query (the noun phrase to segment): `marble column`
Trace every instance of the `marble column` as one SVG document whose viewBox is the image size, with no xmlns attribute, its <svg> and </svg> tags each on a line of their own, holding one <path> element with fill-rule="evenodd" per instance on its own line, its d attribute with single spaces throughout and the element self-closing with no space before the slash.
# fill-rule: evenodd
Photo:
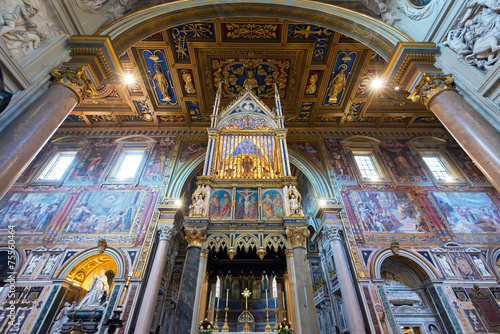
<svg viewBox="0 0 500 334">
<path fill-rule="evenodd" d="M 167 254 L 172 239 L 177 233 L 177 229 L 173 226 L 169 225 L 159 227 L 159 240 L 155 256 L 151 268 L 145 291 L 143 297 L 138 320 L 133 334 L 149 334 L 155 311 L 156 303 L 162 279 L 163 272 L 167 264 L 168 255 Z"/>
<path fill-rule="evenodd" d="M 296 297 L 295 280 L 294 271 L 293 253 L 293 249 L 286 249 L 285 251 L 288 271 L 287 269 L 288 274 L 285 274 L 284 280 L 284 284 L 286 297 L 286 305 L 281 305 L 287 312 L 286 317 L 289 322 L 295 327 L 300 327 L 300 317 L 297 317 L 296 302 L 295 304 Z"/>
<path fill-rule="evenodd" d="M 21 113 L 4 129 L 0 133 L 0 146 L 0 188 L 0 198 L 2 198 L 49 139 L 69 114 L 83 99 L 89 95 L 93 88 L 86 78 L 84 67 L 79 70 L 57 70 L 53 75 L 57 81 L 49 86 L 48 90 Z M 79 74 L 80 78 L 74 78 Z"/>
<path fill-rule="evenodd" d="M 301 319 L 299 324 L 294 326 L 297 334 L 319 334 L 319 326 L 316 311 L 312 286 L 306 254 L 305 244 L 306 240 L 310 233 L 307 227 L 290 227 L 291 223 L 287 228 L 286 232 L 293 251 L 293 272 L 291 272 L 295 279 L 295 285 L 294 289 L 296 298 L 295 302 L 297 311 L 296 318 Z"/>
<path fill-rule="evenodd" d="M 352 334 L 365 334 L 364 322 L 359 305 L 358 299 L 350 273 L 341 240 L 340 231 L 341 233 L 341 227 L 331 227 L 325 226 L 323 232 L 330 241 L 335 264 L 335 267 L 343 301 L 344 303 L 349 325 L 349 329 Z"/>
<path fill-rule="evenodd" d="M 209 286 L 208 281 L 207 273 L 206 271 L 209 251 L 206 249 L 202 249 L 200 252 L 200 260 L 198 270 L 198 274 L 196 282 L 196 292 L 195 297 L 194 304 L 197 308 L 192 312 L 194 313 L 191 324 L 191 333 L 196 334 L 198 329 L 199 323 L 202 319 L 206 311 L 208 286 Z"/>
<path fill-rule="evenodd" d="M 445 89 L 434 95 L 427 103 L 428 109 L 432 111 L 483 173 L 495 188 L 500 192 L 500 134 L 498 130 L 480 114 L 474 109 L 453 89 Z"/>
<path fill-rule="evenodd" d="M 193 315 L 196 311 L 195 302 L 198 283 L 201 248 L 202 243 L 206 238 L 206 229 L 191 228 L 189 229 L 185 228 L 186 240 L 188 244 L 182 277 L 180 285 L 177 305 L 174 317 L 173 330 L 172 328 L 171 333 L 188 334 L 191 330 Z"/>
</svg>

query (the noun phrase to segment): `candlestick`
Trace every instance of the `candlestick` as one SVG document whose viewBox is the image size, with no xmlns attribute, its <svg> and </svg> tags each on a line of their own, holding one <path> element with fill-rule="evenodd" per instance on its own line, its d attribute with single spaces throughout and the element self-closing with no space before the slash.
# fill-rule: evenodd
<svg viewBox="0 0 500 334">
<path fill-rule="evenodd" d="M 219 328 L 217 323 L 218 321 L 218 315 L 219 309 L 217 306 L 216 311 L 216 315 L 214 327 L 214 331 L 217 332 L 219 331 Z"/>
<path fill-rule="evenodd" d="M 226 307 L 225 310 L 225 320 L 222 330 L 222 332 L 229 332 L 229 330 L 227 320 L 227 315 L 228 307 Z"/>
<path fill-rule="evenodd" d="M 277 332 L 279 328 L 278 321 L 278 316 L 277 312 L 278 312 L 277 306 L 276 305 L 274 310 L 275 314 L 275 322 L 274 331 L 276 331 Z"/>
<path fill-rule="evenodd" d="M 228 306 L 228 301 L 229 289 L 227 289 L 226 300 L 226 309 Z"/>
<path fill-rule="evenodd" d="M 265 332 L 271 332 L 272 330 L 271 326 L 269 322 L 269 317 L 268 313 L 269 309 L 268 307 L 264 308 L 266 309 L 266 321 Z"/>
<path fill-rule="evenodd" d="M 266 307 L 268 307 L 268 291 L 266 287 Z"/>
<path fill-rule="evenodd" d="M 284 292 L 282 292 L 283 304 L 283 309 L 286 309 L 286 307 L 285 304 L 286 306 L 285 301 Z"/>
</svg>

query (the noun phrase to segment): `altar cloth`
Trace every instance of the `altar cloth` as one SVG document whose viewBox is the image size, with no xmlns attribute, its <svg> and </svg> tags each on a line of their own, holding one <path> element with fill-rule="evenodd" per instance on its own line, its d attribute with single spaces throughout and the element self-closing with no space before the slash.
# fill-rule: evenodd
<svg viewBox="0 0 500 334">
<path fill-rule="evenodd" d="M 244 333 L 255 334 L 266 334 L 266 332 L 246 332 Z M 243 333 L 245 332 L 225 332 L 225 334 L 236 334 Z M 223 333 L 221 332 L 213 332 L 212 334 Z M 276 333 L 275 331 L 274 333 Z"/>
</svg>

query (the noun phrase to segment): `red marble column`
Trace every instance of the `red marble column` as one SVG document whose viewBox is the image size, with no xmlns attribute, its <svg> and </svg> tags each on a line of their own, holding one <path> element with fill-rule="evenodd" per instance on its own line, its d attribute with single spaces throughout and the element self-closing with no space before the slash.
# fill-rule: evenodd
<svg viewBox="0 0 500 334">
<path fill-rule="evenodd" d="M 431 110 L 475 163 L 496 189 L 500 191 L 500 132 L 478 112 L 471 106 L 453 89 L 445 89 L 431 97 L 427 104 L 428 109 Z"/>
<path fill-rule="evenodd" d="M 70 88 L 62 84 L 55 84 L 50 86 L 46 92 L 15 119 L 0 133 L 0 178 L 0 197 L 1 199 L 41 149 L 47 142 L 72 110 L 76 107 L 80 100 L 78 95 Z"/>
</svg>

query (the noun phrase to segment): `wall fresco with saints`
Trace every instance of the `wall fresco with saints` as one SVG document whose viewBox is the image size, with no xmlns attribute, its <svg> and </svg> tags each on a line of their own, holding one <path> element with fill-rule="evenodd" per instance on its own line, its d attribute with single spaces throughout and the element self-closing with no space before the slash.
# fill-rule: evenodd
<svg viewBox="0 0 500 334">
<path fill-rule="evenodd" d="M 500 233 L 500 211 L 498 207 L 486 193 L 458 192 L 432 192 L 430 195 L 437 208 L 455 233 Z"/>
<path fill-rule="evenodd" d="M 364 191 L 352 191 L 350 195 L 352 205 L 356 214 L 358 221 L 365 231 L 369 232 L 390 233 L 422 233 L 428 231 L 421 212 L 417 205 L 414 201 L 410 194 L 403 192 L 386 192 Z"/>
<path fill-rule="evenodd" d="M 262 216 L 263 219 L 277 219 L 282 217 L 286 215 L 285 212 L 283 197 L 282 191 L 278 189 L 273 189 L 269 190 L 263 190 L 261 198 Z"/>
<path fill-rule="evenodd" d="M 405 144 L 405 140 L 390 139 L 382 141 L 379 147 L 383 157 L 387 165 L 391 171 L 397 182 L 427 182 L 428 179 L 422 167 L 418 157 L 413 152 L 410 147 Z"/>
<path fill-rule="evenodd" d="M 258 188 L 240 189 L 236 189 L 235 208 L 234 219 L 250 220 L 259 218 L 259 212 L 258 208 L 259 204 L 258 197 Z"/>
<path fill-rule="evenodd" d="M 209 203 L 209 215 L 211 219 L 231 219 L 232 199 L 231 190 L 217 189 L 212 189 L 210 196 Z"/>
</svg>

